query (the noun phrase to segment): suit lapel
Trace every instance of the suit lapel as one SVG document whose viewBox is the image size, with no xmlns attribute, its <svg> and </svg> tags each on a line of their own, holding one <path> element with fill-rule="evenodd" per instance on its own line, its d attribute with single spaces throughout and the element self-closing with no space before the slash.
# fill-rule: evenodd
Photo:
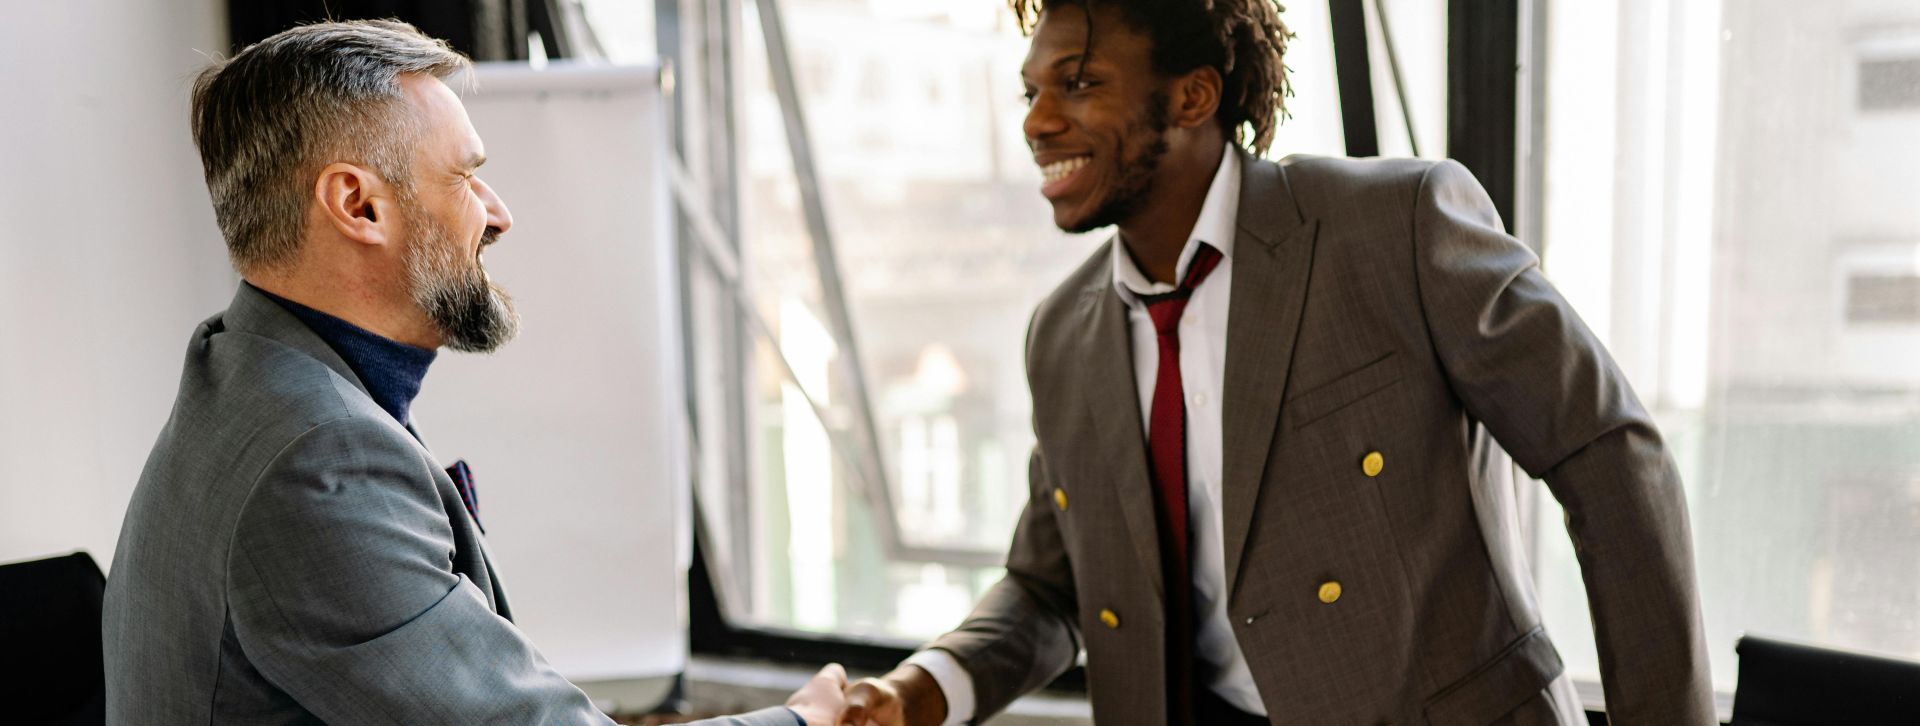
<svg viewBox="0 0 1920 726">
<path fill-rule="evenodd" d="M 1083 291 L 1084 339 L 1079 344 L 1092 362 L 1077 386 L 1088 406 L 1090 421 L 1087 429 L 1096 433 L 1097 445 L 1091 449 L 1094 481 L 1111 482 L 1119 501 L 1128 533 L 1140 558 L 1144 575 L 1151 581 L 1157 593 L 1162 588 L 1158 537 L 1154 511 L 1155 496 L 1150 477 L 1133 364 L 1127 307 L 1112 289 L 1110 278 L 1102 277 L 1100 282 Z"/>
<path fill-rule="evenodd" d="M 493 557 L 485 537 L 478 524 L 463 505 L 448 509 L 448 517 L 457 524 L 464 521 L 464 530 L 475 544 L 478 552 L 481 570 L 487 581 L 485 585 L 495 612 L 508 620 L 512 620 L 504 589 L 493 562 Z M 430 446 L 412 423 L 405 425 L 406 430 L 413 435 L 416 444 L 434 468 L 433 477 L 437 483 L 447 488 L 458 488 L 432 451 Z"/>
<path fill-rule="evenodd" d="M 241 283 L 223 319 L 228 329 L 261 335 L 288 345 L 320 361 L 365 394 L 366 386 L 337 353 L 322 339 L 291 313 L 248 283 Z M 504 590 L 494 569 L 491 553 L 471 516 L 461 507 L 458 512 L 449 512 L 449 518 L 464 518 L 478 548 L 496 612 L 511 620 Z M 434 478 L 448 488 L 453 486 L 450 478 L 441 468 L 431 450 L 414 426 L 393 421 L 412 435 L 414 442 L 435 468 Z"/>
<path fill-rule="evenodd" d="M 1244 552 L 1262 486 L 1289 373 L 1299 322 L 1304 308 L 1318 222 L 1302 217 L 1281 165 L 1243 156 L 1243 174 L 1232 273 L 1224 381 L 1223 440 L 1223 541 L 1228 598 L 1235 594 Z"/>
</svg>

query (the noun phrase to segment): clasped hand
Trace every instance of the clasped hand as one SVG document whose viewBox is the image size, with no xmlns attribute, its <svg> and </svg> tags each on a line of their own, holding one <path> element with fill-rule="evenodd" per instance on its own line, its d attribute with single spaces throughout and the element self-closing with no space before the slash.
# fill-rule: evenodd
<svg viewBox="0 0 1920 726">
<path fill-rule="evenodd" d="M 947 706 L 944 694 L 928 673 L 915 666 L 903 666 L 880 678 L 866 678 L 849 684 L 843 668 L 837 664 L 830 664 L 817 673 L 806 686 L 795 692 L 786 705 L 812 726 L 937 726 L 945 719 Z"/>
</svg>

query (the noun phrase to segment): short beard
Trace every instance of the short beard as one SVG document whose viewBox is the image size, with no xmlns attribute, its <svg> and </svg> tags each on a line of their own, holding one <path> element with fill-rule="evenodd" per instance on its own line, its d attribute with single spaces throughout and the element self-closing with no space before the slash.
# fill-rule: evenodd
<svg viewBox="0 0 1920 726">
<path fill-rule="evenodd" d="M 411 237 L 405 256 L 405 265 L 410 296 L 439 334 L 445 346 L 463 352 L 491 353 L 514 337 L 519 329 L 519 317 L 508 294 L 489 280 L 478 260 L 463 260 L 460 246 L 448 230 L 423 214 L 414 214 L 421 231 Z M 491 245 L 498 237 L 500 231 L 489 227 L 482 238 L 481 249 Z"/>
<path fill-rule="evenodd" d="M 1075 223 L 1062 227 L 1063 231 L 1077 234 L 1119 224 L 1135 215 L 1147 206 L 1153 189 L 1154 178 L 1162 158 L 1169 150 L 1165 134 L 1170 127 L 1169 113 L 1166 108 L 1170 96 L 1163 90 L 1152 93 L 1148 102 L 1145 123 L 1130 123 L 1126 130 L 1126 139 L 1150 134 L 1151 140 L 1135 159 L 1120 159 L 1121 174 L 1114 189 L 1093 213 Z"/>
</svg>

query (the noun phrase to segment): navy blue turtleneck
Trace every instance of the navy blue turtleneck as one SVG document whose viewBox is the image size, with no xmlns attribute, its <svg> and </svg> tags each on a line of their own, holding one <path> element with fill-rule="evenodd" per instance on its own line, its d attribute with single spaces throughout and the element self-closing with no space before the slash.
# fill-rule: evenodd
<svg viewBox="0 0 1920 726">
<path fill-rule="evenodd" d="M 341 357 L 357 376 L 375 402 L 403 425 L 410 425 L 410 405 L 421 389 L 426 372 L 436 356 L 435 351 L 393 341 L 354 325 L 346 321 L 254 287 L 300 320 Z"/>
</svg>

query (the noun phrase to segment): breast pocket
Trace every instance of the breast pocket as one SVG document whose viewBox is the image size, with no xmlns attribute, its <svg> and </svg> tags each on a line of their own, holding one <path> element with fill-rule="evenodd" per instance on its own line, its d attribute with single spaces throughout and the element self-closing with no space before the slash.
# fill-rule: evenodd
<svg viewBox="0 0 1920 726">
<path fill-rule="evenodd" d="M 1391 388 L 1402 376 L 1400 360 L 1395 352 L 1389 351 L 1369 362 L 1336 377 L 1331 381 L 1294 395 L 1283 403 L 1283 417 L 1289 428 L 1298 429 L 1323 419 Z"/>
</svg>

